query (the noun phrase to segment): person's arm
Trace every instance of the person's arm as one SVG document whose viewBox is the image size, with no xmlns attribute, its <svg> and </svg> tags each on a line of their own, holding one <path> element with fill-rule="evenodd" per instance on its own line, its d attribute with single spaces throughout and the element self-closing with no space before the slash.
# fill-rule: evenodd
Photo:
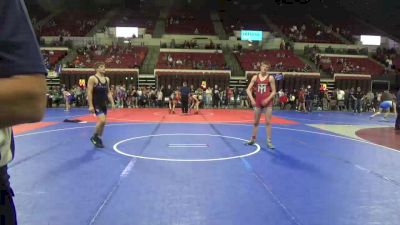
<svg viewBox="0 0 400 225">
<path fill-rule="evenodd" d="M 109 91 L 108 92 L 108 99 L 110 102 L 112 106 L 112 109 L 115 109 L 115 105 L 112 92 L 111 92 L 110 88 L 108 87 Z M 108 85 L 109 86 L 110 81 L 108 77 L 106 77 L 107 81 L 107 83 Z"/>
<path fill-rule="evenodd" d="M 41 120 L 44 114 L 46 105 L 46 81 L 44 76 L 46 72 L 36 39 L 28 17 L 26 9 L 23 1 L 17 0 L 0 0 L 0 25 L 1 29 L 0 36 L 0 128 L 8 127 L 14 125 L 23 123 L 36 122 Z"/>
<path fill-rule="evenodd" d="M 28 75 L 16 75 L 9 78 L 1 79 L 0 82 L 0 128 L 6 127 L 23 123 L 28 123 L 40 121 L 44 115 L 46 104 L 46 81 L 44 76 L 33 74 Z"/>
<path fill-rule="evenodd" d="M 247 95 L 251 102 L 252 106 L 255 106 L 256 104 L 255 100 L 252 94 L 253 87 L 255 82 L 256 82 L 257 76 L 258 75 L 254 75 L 251 80 L 246 90 Z"/>
<path fill-rule="evenodd" d="M 264 105 L 267 105 L 273 98 L 274 100 L 275 94 L 276 96 L 276 91 L 275 78 L 273 76 L 269 76 L 269 81 L 271 89 L 271 92 L 268 98 L 263 101 Z"/>
<path fill-rule="evenodd" d="M 89 111 L 92 113 L 94 113 L 95 112 L 93 104 L 93 88 L 95 84 L 95 78 L 92 76 L 90 76 L 88 80 L 88 84 L 86 90 L 88 102 L 89 107 Z"/>
</svg>

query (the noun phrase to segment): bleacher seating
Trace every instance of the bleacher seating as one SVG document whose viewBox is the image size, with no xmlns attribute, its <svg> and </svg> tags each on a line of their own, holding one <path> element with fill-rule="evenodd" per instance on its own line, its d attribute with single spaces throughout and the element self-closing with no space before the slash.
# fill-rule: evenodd
<svg viewBox="0 0 400 225">
<path fill-rule="evenodd" d="M 384 68 L 380 65 L 372 60 L 368 58 L 363 58 L 341 57 L 332 57 L 322 56 L 320 60 L 320 69 L 328 70 L 334 73 L 360 74 L 364 74 L 374 76 L 378 76 L 384 74 Z"/>
<path fill-rule="evenodd" d="M 136 68 L 141 66 L 146 56 L 148 51 L 147 47 L 131 47 L 111 46 L 107 47 L 98 45 L 96 46 L 91 46 L 90 49 L 84 50 L 80 49 L 77 56 L 69 67 L 84 68 L 89 68 L 93 67 L 96 62 L 100 61 L 105 62 L 108 68 Z"/>
<path fill-rule="evenodd" d="M 156 68 L 159 69 L 169 69 L 173 68 L 178 69 L 189 69 L 216 70 L 220 70 L 224 69 L 226 65 L 224 57 L 222 53 L 199 53 L 177 52 L 161 52 L 159 56 Z M 182 61 L 182 64 L 176 62 L 179 60 Z M 169 56 L 172 57 L 170 61 L 168 60 Z"/>
<path fill-rule="evenodd" d="M 101 15 L 104 15 L 104 13 L 91 12 L 67 11 L 69 12 L 64 12 L 49 21 L 46 25 L 41 28 L 40 33 L 41 36 L 85 36 L 97 23 Z"/>
<path fill-rule="evenodd" d="M 185 11 L 175 11 L 170 13 L 166 22 L 165 32 L 171 34 L 181 34 L 194 35 L 192 34 L 201 35 L 215 35 L 214 27 L 209 17 L 209 12 L 205 13 L 201 12 L 197 13 Z"/>
<path fill-rule="evenodd" d="M 353 36 L 356 35 L 381 35 L 381 33 L 375 29 L 374 29 L 359 22 L 350 15 L 344 14 L 339 15 L 341 16 L 337 16 L 337 14 L 333 14 L 328 12 L 326 12 L 322 15 L 315 17 L 326 25 L 332 27 L 333 32 L 336 32 L 350 41 L 354 42 L 354 40 Z"/>
<path fill-rule="evenodd" d="M 67 55 L 67 51 L 61 50 L 41 50 L 41 51 L 44 61 L 45 64 L 48 69 L 55 66 L 55 65 Z"/>
<path fill-rule="evenodd" d="M 375 51 L 377 52 L 373 54 L 373 58 L 377 60 L 383 64 L 390 70 L 390 69 L 394 69 L 399 70 L 400 68 L 400 56 L 397 52 L 399 51 L 393 48 L 389 49 L 383 48 L 379 48 Z"/>
<path fill-rule="evenodd" d="M 333 35 L 334 30 L 329 30 L 329 31 L 317 24 L 313 21 L 304 15 L 288 15 L 288 16 L 277 14 L 272 15 L 268 15 L 271 20 L 278 26 L 287 37 L 293 41 L 299 42 L 318 43 L 344 43 Z"/>
<path fill-rule="evenodd" d="M 155 25 L 157 19 L 159 15 L 159 11 L 156 7 L 153 11 L 149 12 L 145 12 L 141 11 L 138 12 L 130 10 L 122 10 L 117 13 L 108 23 L 107 26 L 111 26 L 116 27 L 118 26 L 123 27 L 135 27 L 146 28 L 146 33 L 150 34 L 153 32 Z"/>
<path fill-rule="evenodd" d="M 264 60 L 268 60 L 271 64 L 271 70 L 278 71 L 304 71 L 306 64 L 302 62 L 300 58 L 299 58 L 294 54 L 290 51 L 286 50 L 270 50 L 258 51 L 242 50 L 242 52 L 235 53 L 236 56 L 242 67 L 245 71 L 255 71 L 259 70 L 259 63 Z"/>
<path fill-rule="evenodd" d="M 250 15 L 245 15 L 238 13 L 232 13 L 224 12 L 219 14 L 221 20 L 225 29 L 225 30 L 228 35 L 232 35 L 234 30 L 253 30 L 266 31 L 270 31 L 272 30 L 263 20 L 259 14 L 255 15 L 249 14 Z"/>
<path fill-rule="evenodd" d="M 27 8 L 29 15 L 30 18 L 32 23 L 35 24 L 41 20 L 42 19 L 49 15 L 49 14 L 50 13 L 45 10 L 39 5 L 37 5 L 27 4 Z"/>
</svg>

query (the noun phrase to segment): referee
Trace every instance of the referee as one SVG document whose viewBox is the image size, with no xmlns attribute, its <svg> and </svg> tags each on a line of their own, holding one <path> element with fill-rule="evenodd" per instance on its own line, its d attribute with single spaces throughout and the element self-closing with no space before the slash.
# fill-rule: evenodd
<svg viewBox="0 0 400 225">
<path fill-rule="evenodd" d="M 182 113 L 187 114 L 188 112 L 188 103 L 190 91 L 189 87 L 187 87 L 187 82 L 185 82 L 187 81 L 183 82 L 183 85 L 180 90 L 181 94 Z"/>
</svg>

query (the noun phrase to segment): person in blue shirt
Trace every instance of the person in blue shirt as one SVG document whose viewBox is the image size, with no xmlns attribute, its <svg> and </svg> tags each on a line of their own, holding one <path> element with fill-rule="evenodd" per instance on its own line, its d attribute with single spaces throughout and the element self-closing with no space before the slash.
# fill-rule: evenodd
<svg viewBox="0 0 400 225">
<path fill-rule="evenodd" d="M 14 203 L 13 202 L 13 191 L 10 186 L 7 165 L 14 157 L 14 141 L 11 126 L 18 124 L 25 123 L 36 122 L 41 120 L 44 114 L 46 105 L 46 81 L 45 77 L 46 73 L 39 47 L 30 22 L 24 2 L 21 0 L 0 0 L 0 106 L 0 209 L 0 224 L 15 225 L 17 221 Z"/>
</svg>

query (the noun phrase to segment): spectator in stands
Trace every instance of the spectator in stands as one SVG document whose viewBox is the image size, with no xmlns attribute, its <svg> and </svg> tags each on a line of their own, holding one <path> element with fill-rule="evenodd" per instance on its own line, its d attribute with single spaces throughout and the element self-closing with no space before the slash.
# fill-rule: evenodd
<svg viewBox="0 0 400 225">
<path fill-rule="evenodd" d="M 168 62 L 168 66 L 171 67 L 173 66 L 174 62 L 174 60 L 170 54 L 168 54 L 167 58 Z"/>
<path fill-rule="evenodd" d="M 253 62 L 252 64 L 253 68 L 254 71 L 258 70 L 258 68 L 256 64 L 256 63 Z"/>
<path fill-rule="evenodd" d="M 183 63 L 181 59 L 177 59 L 176 61 L 176 65 L 179 67 L 180 67 L 184 64 Z"/>
<path fill-rule="evenodd" d="M 386 58 L 385 63 L 386 67 L 385 69 L 386 73 L 392 69 L 393 63 L 392 59 L 390 57 L 386 56 Z"/>
<path fill-rule="evenodd" d="M 175 40 L 176 39 L 172 39 L 170 43 L 170 48 L 175 48 L 176 45 Z"/>
<path fill-rule="evenodd" d="M 203 61 L 204 60 L 200 60 L 197 64 L 193 69 L 203 69 L 204 64 Z"/>
<path fill-rule="evenodd" d="M 64 44 L 64 39 L 63 35 L 60 34 L 59 37 L 59 44 L 62 45 Z"/>
<path fill-rule="evenodd" d="M 11 126 L 19 124 L 36 122 L 40 121 L 44 114 L 46 103 L 46 83 L 45 76 L 46 72 L 40 52 L 38 44 L 25 8 L 24 1 L 6 0 L 0 0 L 0 7 L 0 83 L 0 151 L 1 155 L 0 162 L 0 224 L 13 225 L 17 224 L 16 212 L 13 200 L 14 193 L 10 186 L 8 170 L 8 163 L 14 158 L 15 148 L 13 134 Z"/>
<path fill-rule="evenodd" d="M 215 46 L 212 40 L 210 39 L 209 47 L 210 49 L 214 49 L 215 47 Z"/>
</svg>

